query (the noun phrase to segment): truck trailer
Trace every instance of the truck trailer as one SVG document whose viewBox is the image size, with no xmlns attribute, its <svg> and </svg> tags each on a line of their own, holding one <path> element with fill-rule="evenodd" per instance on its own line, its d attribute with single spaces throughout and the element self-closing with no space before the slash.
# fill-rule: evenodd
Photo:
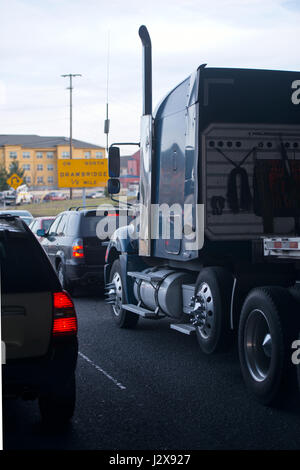
<svg viewBox="0 0 300 470">
<path fill-rule="evenodd" d="M 203 354 L 211 354 L 227 350 L 237 341 L 242 375 L 247 387 L 257 400 L 266 405 L 276 405 L 284 399 L 297 379 L 298 368 L 292 360 L 293 348 L 297 343 L 300 327 L 300 289 L 298 285 L 300 258 L 300 72 L 289 71 L 209 67 L 206 63 L 171 90 L 152 113 L 152 88 L 151 41 L 146 26 L 141 26 L 138 32 L 143 46 L 143 114 L 141 118 L 139 210 L 138 237 L 130 225 L 117 228 L 107 246 L 105 272 L 106 291 L 116 325 L 121 328 L 135 328 L 140 317 L 156 320 L 168 317 L 172 330 L 196 336 Z M 120 150 L 118 145 L 111 145 L 109 152 L 109 191 L 111 195 L 119 193 Z"/>
</svg>

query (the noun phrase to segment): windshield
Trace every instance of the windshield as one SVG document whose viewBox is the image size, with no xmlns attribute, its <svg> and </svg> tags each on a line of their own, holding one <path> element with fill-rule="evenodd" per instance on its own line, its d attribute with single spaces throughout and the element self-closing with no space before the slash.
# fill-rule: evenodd
<svg viewBox="0 0 300 470">
<path fill-rule="evenodd" d="M 299 107 L 294 104 L 292 100 L 293 88 L 295 81 L 300 79 L 300 73 L 296 72 L 244 69 L 207 68 L 200 73 L 200 103 L 202 107 L 200 114 L 200 125 L 203 129 L 210 123 L 262 123 L 299 124 Z"/>
<path fill-rule="evenodd" d="M 56 277 L 42 249 L 39 249 L 26 234 L 11 231 L 7 233 L 0 232 L 0 248 L 1 282 L 1 288 L 3 293 L 25 292 L 33 292 L 54 291 L 58 289 L 59 285 Z"/>
</svg>

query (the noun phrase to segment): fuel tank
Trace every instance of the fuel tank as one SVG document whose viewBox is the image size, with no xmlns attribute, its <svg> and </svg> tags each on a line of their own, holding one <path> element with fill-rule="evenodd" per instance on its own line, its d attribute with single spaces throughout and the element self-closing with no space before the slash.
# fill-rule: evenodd
<svg viewBox="0 0 300 470">
<path fill-rule="evenodd" d="M 170 317 L 180 319 L 183 314 L 182 285 L 184 283 L 188 283 L 193 281 L 193 277 L 191 274 L 179 271 L 175 271 L 170 269 L 162 269 L 157 271 L 151 268 L 144 271 L 142 273 L 148 275 L 149 280 L 139 279 L 135 279 L 134 286 L 134 294 L 137 301 L 142 303 L 147 309 L 154 311 L 158 309 Z"/>
</svg>

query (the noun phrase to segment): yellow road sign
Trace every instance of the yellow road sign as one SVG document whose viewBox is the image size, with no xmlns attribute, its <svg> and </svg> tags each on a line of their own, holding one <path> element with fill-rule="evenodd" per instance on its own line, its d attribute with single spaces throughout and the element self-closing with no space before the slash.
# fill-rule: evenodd
<svg viewBox="0 0 300 470">
<path fill-rule="evenodd" d="M 57 167 L 58 175 L 58 186 L 61 188 L 75 188 L 94 187 L 105 186 L 108 179 L 108 159 L 58 159 Z"/>
<path fill-rule="evenodd" d="M 23 179 L 18 176 L 17 174 L 13 174 L 6 181 L 9 186 L 15 189 L 16 189 L 23 183 Z"/>
</svg>

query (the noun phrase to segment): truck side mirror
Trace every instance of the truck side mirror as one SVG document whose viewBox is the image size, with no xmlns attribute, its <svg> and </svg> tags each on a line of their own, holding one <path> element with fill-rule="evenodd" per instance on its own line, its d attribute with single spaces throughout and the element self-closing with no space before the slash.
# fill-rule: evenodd
<svg viewBox="0 0 300 470">
<path fill-rule="evenodd" d="M 107 183 L 108 193 L 113 195 L 114 194 L 118 194 L 120 191 L 120 183 L 119 179 L 115 178 L 110 178 Z"/>
<path fill-rule="evenodd" d="M 108 163 L 109 169 L 109 177 L 114 178 L 118 178 L 120 175 L 120 151 L 119 147 L 110 147 L 109 150 L 109 159 Z"/>
</svg>

